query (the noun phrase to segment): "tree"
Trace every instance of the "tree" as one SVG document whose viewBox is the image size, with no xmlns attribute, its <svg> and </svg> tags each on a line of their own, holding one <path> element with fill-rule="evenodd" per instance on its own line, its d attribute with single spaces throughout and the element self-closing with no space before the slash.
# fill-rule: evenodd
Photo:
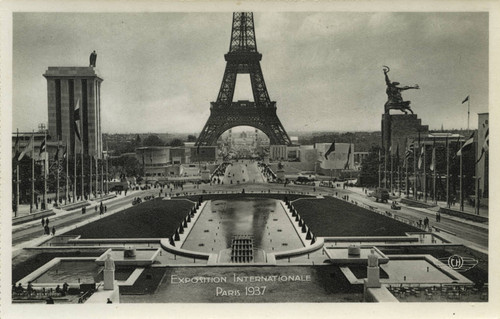
<svg viewBox="0 0 500 319">
<path fill-rule="evenodd" d="M 188 135 L 187 140 L 189 142 L 196 142 L 197 139 L 195 135 Z"/>
<path fill-rule="evenodd" d="M 149 135 L 149 136 L 145 138 L 143 142 L 143 146 L 164 146 L 165 144 L 165 142 L 157 135 Z"/>
<path fill-rule="evenodd" d="M 182 146 L 185 144 L 182 141 L 182 140 L 175 138 L 177 139 L 173 139 L 170 143 L 170 146 L 175 147 Z"/>
<path fill-rule="evenodd" d="M 360 186 L 364 187 L 373 186 L 378 186 L 378 182 L 379 160 L 379 151 L 381 151 L 380 146 L 372 146 L 368 155 L 363 161 L 362 163 L 359 181 Z"/>
</svg>

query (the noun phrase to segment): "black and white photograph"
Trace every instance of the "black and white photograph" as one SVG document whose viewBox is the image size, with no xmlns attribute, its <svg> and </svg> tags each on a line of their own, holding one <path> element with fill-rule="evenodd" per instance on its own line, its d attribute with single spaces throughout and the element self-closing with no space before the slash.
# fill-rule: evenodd
<svg viewBox="0 0 500 319">
<path fill-rule="evenodd" d="M 1 98 L 2 318 L 62 318 L 66 317 L 163 318 L 267 318 L 308 313 L 307 317 L 393 317 L 395 309 L 406 309 L 405 318 L 432 317 L 481 318 L 491 316 L 497 299 L 494 251 L 499 238 L 495 215 L 495 181 L 490 166 L 489 122 L 494 122 L 497 80 L 498 3 L 485 1 L 462 3 L 435 1 L 435 5 L 419 6 L 415 3 L 359 2 L 273 3 L 189 3 L 159 2 L 150 6 L 136 2 L 63 2 L 60 7 L 17 4 L 13 1 L 2 5 Z"/>
</svg>

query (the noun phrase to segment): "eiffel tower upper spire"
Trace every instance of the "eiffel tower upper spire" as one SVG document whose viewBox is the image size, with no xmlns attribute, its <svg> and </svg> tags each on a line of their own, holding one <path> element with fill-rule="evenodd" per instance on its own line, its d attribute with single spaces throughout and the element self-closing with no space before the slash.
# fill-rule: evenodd
<svg viewBox="0 0 500 319">
<path fill-rule="evenodd" d="M 253 13 L 249 12 L 234 12 L 233 15 L 233 23 L 232 27 L 230 47 L 229 52 L 257 52 L 257 46 L 256 42 L 254 26 Z"/>
</svg>

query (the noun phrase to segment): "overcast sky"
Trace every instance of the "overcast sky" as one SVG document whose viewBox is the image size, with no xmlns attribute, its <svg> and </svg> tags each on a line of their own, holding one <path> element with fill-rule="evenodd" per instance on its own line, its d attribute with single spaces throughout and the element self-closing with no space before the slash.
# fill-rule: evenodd
<svg viewBox="0 0 500 319">
<path fill-rule="evenodd" d="M 460 102 L 469 94 L 471 98 L 471 127 L 477 127 L 477 113 L 488 112 L 488 13 L 264 13 L 256 12 L 254 16 L 258 51 L 263 54 L 261 65 L 270 97 L 277 102 L 278 115 L 287 131 L 353 131 L 380 130 L 380 121 L 387 98 L 382 65 L 391 66 L 390 79 L 405 85 L 419 84 L 421 89 L 404 91 L 403 98 L 410 101 L 414 112 L 432 129 L 467 128 L 467 105 Z M 232 13 L 220 13 L 13 13 L 13 130 L 30 131 L 41 122 L 47 122 L 47 85 L 43 74 L 49 66 L 88 66 L 89 52 L 97 50 L 97 69 L 104 80 L 101 89 L 103 131 L 108 133 L 157 132 L 199 133 L 209 116 L 209 102 L 216 100 L 225 67 L 224 55 L 229 49 Z M 252 99 L 248 75 L 238 75 L 235 99 Z"/>
</svg>

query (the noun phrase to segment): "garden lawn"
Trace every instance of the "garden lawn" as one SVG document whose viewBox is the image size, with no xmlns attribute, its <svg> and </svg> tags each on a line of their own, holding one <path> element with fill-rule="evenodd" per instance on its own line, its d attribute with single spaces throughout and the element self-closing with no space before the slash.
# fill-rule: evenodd
<svg viewBox="0 0 500 319">
<path fill-rule="evenodd" d="M 68 232 L 66 235 L 81 235 L 81 238 L 166 238 L 173 235 L 175 231 L 194 205 L 194 203 L 184 199 L 163 200 L 158 198 L 153 200 L 147 201 L 124 210 Z"/>
<path fill-rule="evenodd" d="M 326 197 L 323 199 L 315 199 L 299 200 L 292 203 L 314 235 L 322 237 L 355 236 L 404 236 L 406 232 L 419 232 L 421 230 L 388 217 L 373 212 L 366 209 L 332 197 Z"/>
</svg>

